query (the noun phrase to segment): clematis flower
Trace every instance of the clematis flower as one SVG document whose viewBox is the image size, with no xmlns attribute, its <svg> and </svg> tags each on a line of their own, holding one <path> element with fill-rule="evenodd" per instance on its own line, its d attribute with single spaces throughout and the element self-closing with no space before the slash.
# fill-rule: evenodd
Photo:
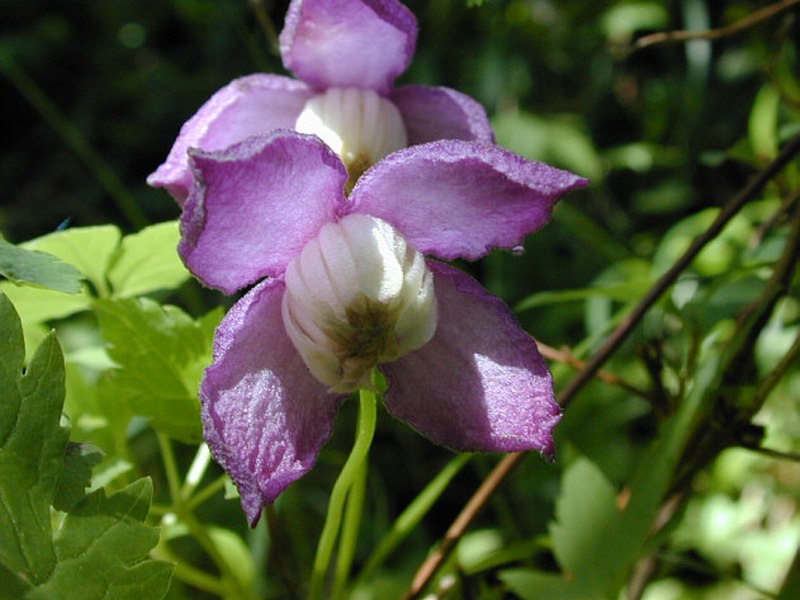
<svg viewBox="0 0 800 600">
<path fill-rule="evenodd" d="M 350 172 L 348 190 L 368 167 L 390 153 L 407 146 L 442 139 L 493 141 L 493 133 L 483 107 L 470 97 L 448 88 L 413 85 L 393 88 L 393 82 L 408 66 L 414 53 L 417 35 L 417 23 L 412 13 L 397 0 L 292 0 L 280 36 L 280 48 L 284 66 L 300 79 L 268 74 L 255 74 L 236 79 L 215 93 L 183 126 L 166 160 L 147 180 L 150 185 L 166 188 L 182 207 L 193 180 L 186 151 L 192 147 L 216 151 L 251 136 L 265 133 L 274 128 L 287 128 L 318 135 L 339 154 Z"/>
<path fill-rule="evenodd" d="M 551 432 L 560 418 L 550 374 L 532 338 L 520 328 L 507 307 L 468 275 L 440 260 L 481 258 L 493 247 L 512 248 L 548 221 L 555 201 L 563 193 L 585 185 L 585 180 L 571 173 L 526 160 L 491 143 L 442 141 L 406 148 L 383 159 L 363 175 L 348 198 L 344 191 L 348 172 L 339 157 L 316 137 L 279 129 L 218 151 L 191 150 L 189 159 L 196 178 L 182 216 L 181 256 L 192 272 L 206 284 L 229 294 L 255 284 L 229 311 L 216 332 L 213 362 L 200 385 L 204 434 L 214 456 L 237 483 L 245 513 L 254 525 L 263 507 L 313 466 L 321 447 L 330 436 L 335 412 L 346 393 L 369 383 L 368 374 L 378 364 L 389 384 L 383 400 L 388 410 L 434 442 L 456 450 L 483 451 L 536 450 L 549 456 L 553 452 Z"/>
</svg>

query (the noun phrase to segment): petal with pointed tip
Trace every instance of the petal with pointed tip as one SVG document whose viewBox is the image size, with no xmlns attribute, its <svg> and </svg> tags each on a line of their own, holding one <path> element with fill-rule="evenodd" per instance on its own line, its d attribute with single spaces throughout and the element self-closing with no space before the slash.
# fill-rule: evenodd
<svg viewBox="0 0 800 600">
<path fill-rule="evenodd" d="M 439 318 L 434 336 L 427 344 L 394 362 L 382 365 L 389 383 L 385 398 L 386 407 L 395 416 L 407 422 L 434 442 L 461 451 L 509 451 L 536 450 L 548 456 L 553 454 L 552 432 L 562 413 L 554 398 L 552 377 L 532 338 L 520 327 L 503 302 L 490 294 L 476 281 L 456 268 L 430 260 L 429 266 L 433 272 Z"/>
<path fill-rule="evenodd" d="M 493 131 L 483 106 L 471 97 L 449 88 L 417 85 L 410 85 L 395 89 L 390 97 L 402 114 L 408 137 L 409 145 L 429 142 L 446 139 L 455 139 L 494 142 Z"/>
<path fill-rule="evenodd" d="M 425 253 L 447 260 L 458 258 L 476 260 L 493 248 L 513 248 L 521 244 L 525 236 L 548 223 L 556 200 L 566 192 L 587 185 L 587 180 L 574 174 L 542 163 L 531 161 L 493 144 L 455 140 L 446 140 L 410 147 L 388 156 L 362 175 L 351 194 L 347 212 L 361 212 L 381 218 L 395 226 L 413 246 Z"/>
<path fill-rule="evenodd" d="M 273 501 L 285 488 L 312 468 L 321 448 L 330 436 L 332 425 L 341 397 L 328 394 L 324 386 L 311 376 L 285 331 L 281 314 L 281 301 L 285 288 L 282 280 L 268 280 L 255 287 L 231 308 L 217 330 L 213 363 L 206 371 L 200 390 L 205 438 L 215 458 L 237 483 L 243 508 L 251 525 L 255 525 L 265 504 Z"/>
<path fill-rule="evenodd" d="M 230 294 L 264 277 L 280 276 L 292 258 L 300 253 L 304 245 L 315 236 L 324 223 L 332 222 L 344 201 L 343 187 L 348 175 L 340 159 L 316 137 L 285 130 L 275 130 L 269 134 L 251 138 L 218 152 L 191 151 L 191 164 L 197 177 L 181 218 L 182 238 L 178 249 L 187 267 L 204 283 Z"/>
<path fill-rule="evenodd" d="M 251 136 L 264 133 L 274 128 L 292 128 L 311 92 L 305 84 L 287 77 L 264 74 L 255 74 L 234 80 L 214 94 L 183 126 L 166 160 L 147 180 L 151 186 L 165 188 L 181 206 L 185 203 L 191 186 L 192 178 L 187 152 L 189 148 L 196 147 L 207 151 L 218 150 Z"/>
<path fill-rule="evenodd" d="M 416 19 L 406 7 L 396 0 L 295 0 L 290 6 L 286 16 L 285 26 L 280 35 L 280 44 L 284 65 L 298 77 L 317 89 L 336 87 L 368 88 L 384 94 L 388 93 L 395 78 L 407 68 L 414 53 L 417 34 Z"/>
</svg>

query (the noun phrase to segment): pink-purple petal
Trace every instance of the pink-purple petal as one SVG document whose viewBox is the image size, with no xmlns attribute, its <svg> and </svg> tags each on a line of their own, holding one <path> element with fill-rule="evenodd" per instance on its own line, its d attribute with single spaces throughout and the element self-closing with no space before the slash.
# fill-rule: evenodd
<svg viewBox="0 0 800 600">
<path fill-rule="evenodd" d="M 292 258 L 299 254 L 306 242 L 315 236 L 323 224 L 333 221 L 345 201 L 343 187 L 348 175 L 339 158 L 318 138 L 285 130 L 275 130 L 269 134 L 251 138 L 218 152 L 191 151 L 191 162 L 196 178 L 181 219 L 182 236 L 179 252 L 188 268 L 204 283 L 230 294 L 264 277 L 280 276 Z"/>
<path fill-rule="evenodd" d="M 522 243 L 526 235 L 548 223 L 556 200 L 566 192 L 587 185 L 587 180 L 574 174 L 542 163 L 531 161 L 493 144 L 455 140 L 446 140 L 411 147 L 392 154 L 375 165 L 360 178 L 350 197 L 348 212 L 366 213 L 383 219 L 393 225 L 419 250 L 446 260 L 458 258 L 476 260 L 493 248 L 514 248 Z"/>
<path fill-rule="evenodd" d="M 265 504 L 271 502 L 290 484 L 312 468 L 322 446 L 330 436 L 333 422 L 341 397 L 328 394 L 325 387 L 311 376 L 286 333 L 281 316 L 281 300 L 285 287 L 281 280 L 267 280 L 254 288 L 231 308 L 217 330 L 213 363 L 206 371 L 200 390 L 204 435 L 214 457 L 235 481 L 240 493 L 242 506 L 251 525 L 255 525 Z"/>
<path fill-rule="evenodd" d="M 394 89 L 390 97 L 401 112 L 407 132 L 409 145 L 418 144 L 446 139 L 454 139 L 493 142 L 495 136 L 483 106 L 471 97 L 450 88 L 410 85 Z"/>
<path fill-rule="evenodd" d="M 552 432 L 562 413 L 554 398 L 552 377 L 532 338 L 518 324 L 507 307 L 472 278 L 453 267 L 429 260 L 434 277 L 439 319 L 434 337 L 425 345 L 394 362 L 382 365 L 389 383 L 385 398 L 387 409 L 395 416 L 405 421 L 434 442 L 461 451 L 511 451 L 536 450 L 548 456 L 553 454 Z"/>
<path fill-rule="evenodd" d="M 408 67 L 415 49 L 417 33 L 416 19 L 406 7 L 396 0 L 294 0 L 288 9 L 284 28 L 280 35 L 280 44 L 284 65 L 298 77 L 318 90 L 334 87 L 350 87 L 375 90 L 383 94 L 388 93 L 394 80 Z"/>
<path fill-rule="evenodd" d="M 296 120 L 311 92 L 304 83 L 287 77 L 265 74 L 254 74 L 234 80 L 214 94 L 183 126 L 166 160 L 147 180 L 153 187 L 164 187 L 180 205 L 184 204 L 192 184 L 192 175 L 188 162 L 187 150 L 193 146 L 208 151 L 221 149 L 254 135 L 261 134 L 275 128 L 293 128 Z"/>
</svg>

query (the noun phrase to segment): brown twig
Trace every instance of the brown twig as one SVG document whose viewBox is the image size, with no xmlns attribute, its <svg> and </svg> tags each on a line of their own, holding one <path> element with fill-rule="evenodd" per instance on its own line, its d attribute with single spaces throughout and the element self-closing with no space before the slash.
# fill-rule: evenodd
<svg viewBox="0 0 800 600">
<path fill-rule="evenodd" d="M 579 370 L 585 368 L 586 363 L 574 356 L 570 348 L 565 348 L 560 350 L 537 341 L 537 345 L 541 354 L 546 358 L 550 360 L 560 362 Z M 613 374 L 601 370 L 596 373 L 596 378 L 608 384 L 617 386 L 637 396 L 649 401 L 651 400 L 650 395 L 646 391 L 641 389 Z"/>
<path fill-rule="evenodd" d="M 728 222 L 750 201 L 756 197 L 762 189 L 800 150 L 800 134 L 786 144 L 780 154 L 726 205 L 705 233 L 697 238 L 682 256 L 651 288 L 638 304 L 625 318 L 570 384 L 559 396 L 559 401 L 562 406 L 568 405 L 585 385 L 593 378 L 600 368 L 622 344 L 647 312 L 660 297 L 674 282 L 683 270 L 688 267 L 704 247 L 720 233 Z M 524 451 L 505 455 L 470 499 L 446 532 L 441 544 L 420 566 L 405 597 L 406 600 L 415 599 L 426 586 L 455 547 L 458 541 L 503 480 L 524 456 Z"/>
<path fill-rule="evenodd" d="M 656 33 L 644 36 L 634 42 L 631 52 L 653 45 L 665 43 L 677 43 L 695 40 L 714 40 L 733 35 L 743 30 L 754 26 L 761 22 L 795 6 L 800 4 L 800 0 L 783 0 L 754 12 L 748 16 L 730 25 L 715 29 L 699 31 L 692 31 L 682 30 Z"/>
</svg>

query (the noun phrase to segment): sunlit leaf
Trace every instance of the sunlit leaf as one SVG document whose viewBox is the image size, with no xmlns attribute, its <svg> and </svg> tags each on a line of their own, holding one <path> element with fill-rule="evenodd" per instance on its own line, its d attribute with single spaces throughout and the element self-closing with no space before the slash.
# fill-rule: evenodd
<svg viewBox="0 0 800 600">
<path fill-rule="evenodd" d="M 24 349 L 20 322 L 9 299 L 0 295 L 0 454 L 0 576 L 3 581 L 3 592 L 31 599 L 160 598 L 167 592 L 171 570 L 170 565 L 148 559 L 147 554 L 158 540 L 158 531 L 141 524 L 149 509 L 152 490 L 149 480 L 142 479 L 108 498 L 102 489 L 83 497 L 82 492 L 88 483 L 86 467 L 95 460 L 85 453 L 68 451 L 68 429 L 60 425 L 64 391 L 64 362 L 60 347 L 53 333 L 46 338 L 27 367 L 23 369 Z M 69 511 L 56 531 L 52 531 L 51 506 Z"/>
<path fill-rule="evenodd" d="M 778 112 L 780 101 L 780 93 L 773 85 L 765 84 L 756 96 L 750 115 L 749 126 L 749 137 L 753 150 L 757 157 L 764 161 L 772 160 L 778 154 Z"/>
<path fill-rule="evenodd" d="M 552 116 L 545 119 L 526 112 L 518 111 L 508 111 L 500 114 L 492 120 L 498 143 L 530 159 L 548 162 L 573 171 L 596 182 L 603 176 L 602 163 L 588 135 L 568 116 Z"/>
<path fill-rule="evenodd" d="M 657 30 L 666 27 L 669 21 L 669 14 L 663 5 L 653 2 L 635 2 L 629 3 L 616 4 L 602 15 L 601 26 L 606 36 L 612 39 L 624 39 L 636 32 L 642 30 Z"/>
<path fill-rule="evenodd" d="M 38 251 L 27 250 L 11 244 L 0 236 L 0 275 L 18 284 L 31 284 L 74 295 L 80 291 L 83 277 L 80 271 L 68 264 L 61 261 L 53 255 Z"/>
<path fill-rule="evenodd" d="M 189 277 L 189 273 L 182 263 L 177 252 L 177 247 L 180 235 L 177 221 L 170 221 L 148 227 L 135 234 L 129 235 L 122 239 L 119 256 L 109 271 L 108 276 L 115 296 L 126 297 L 143 294 L 161 289 L 175 289 Z"/>
<path fill-rule="evenodd" d="M 121 237 L 119 229 L 112 225 L 72 228 L 54 232 L 22 244 L 23 248 L 47 252 L 78 269 L 90 282 L 98 293 L 102 294 L 107 291 L 106 274 Z"/>
<path fill-rule="evenodd" d="M 198 388 L 203 369 L 211 363 L 211 349 L 214 329 L 221 317 L 221 311 L 215 311 L 199 320 L 194 320 L 175 306 L 162 306 L 149 299 L 107 299 L 94 302 L 94 308 L 103 338 L 107 341 L 109 354 L 118 366 L 109 372 L 101 387 L 102 393 L 113 395 L 135 414 L 149 418 L 154 427 L 175 438 L 189 442 L 198 442 L 201 437 L 199 411 Z"/>
</svg>

